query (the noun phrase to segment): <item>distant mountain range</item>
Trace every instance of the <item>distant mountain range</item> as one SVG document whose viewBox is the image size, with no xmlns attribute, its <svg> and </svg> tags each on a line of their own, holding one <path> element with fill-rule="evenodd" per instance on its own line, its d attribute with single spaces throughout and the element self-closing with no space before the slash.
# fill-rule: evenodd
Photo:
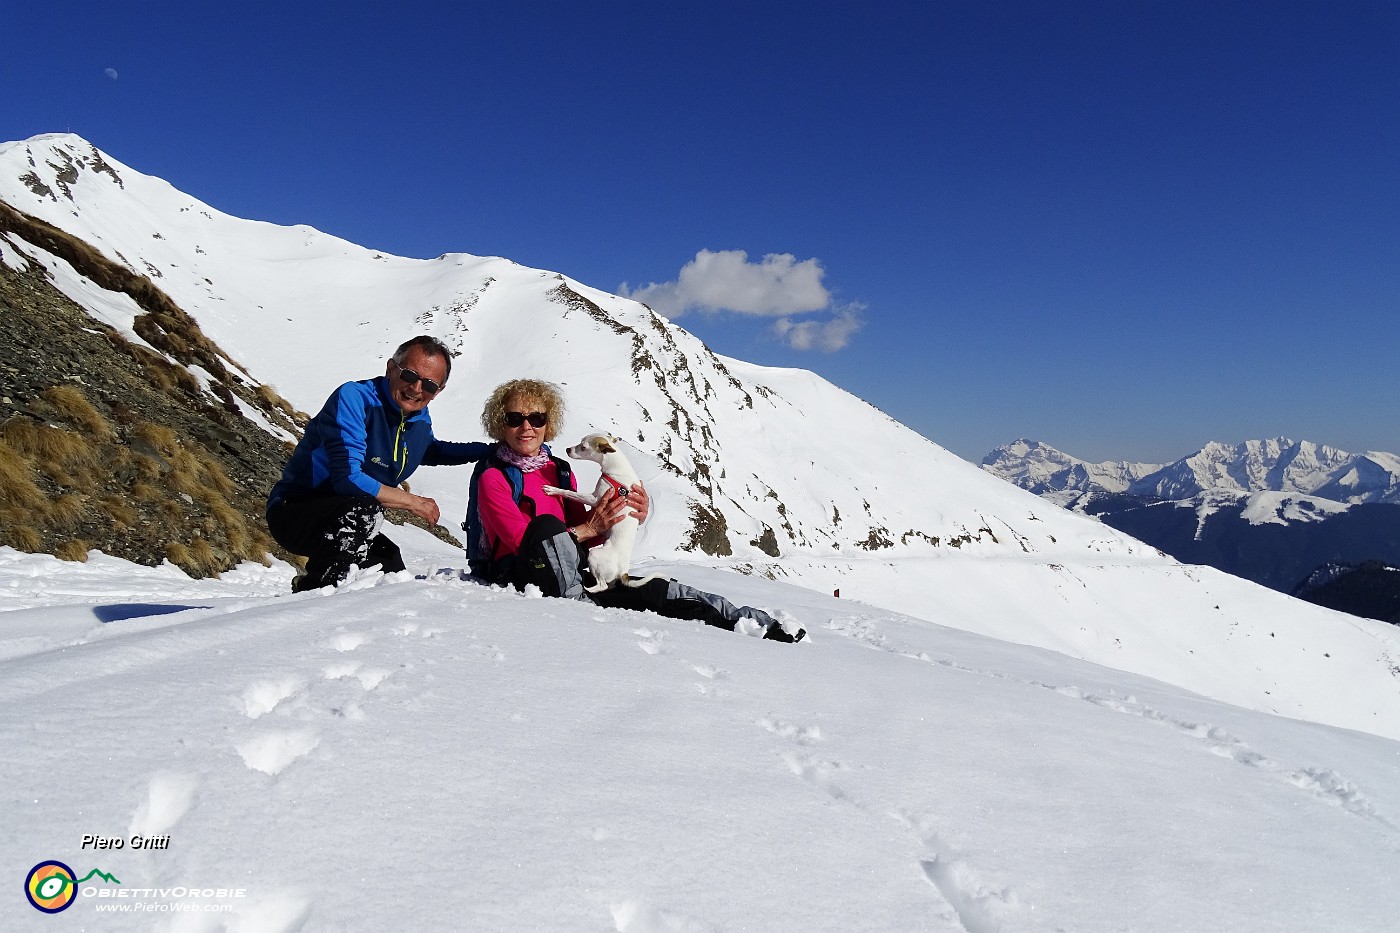
<svg viewBox="0 0 1400 933">
<path fill-rule="evenodd" d="M 1291 493 L 1345 504 L 1376 503 L 1400 503 L 1400 456 L 1382 452 L 1352 453 L 1306 441 L 1279 438 L 1247 441 L 1234 446 L 1212 441 L 1191 455 L 1166 465 L 1126 462 L 1088 463 L 1040 442 L 1022 439 L 998 448 L 983 459 L 983 468 L 1045 498 L 1058 493 L 1118 493 L 1159 500 L 1183 500 L 1209 492 L 1245 494 L 1263 492 Z M 1070 505 L 1075 496 L 1055 496 Z"/>
<path fill-rule="evenodd" d="M 1284 592 L 1296 592 L 1323 566 L 1351 567 L 1374 561 L 1400 565 L 1400 456 L 1383 452 L 1351 453 L 1311 442 L 1277 438 L 1230 445 L 1212 442 L 1191 455 L 1166 465 L 1125 462 L 1088 463 L 1040 442 L 1021 439 L 993 450 L 983 461 L 983 469 L 1073 511 L 1091 515 L 1183 561 L 1210 565 Z M 1360 614 L 1379 619 L 1394 613 L 1379 604 Z"/>
</svg>

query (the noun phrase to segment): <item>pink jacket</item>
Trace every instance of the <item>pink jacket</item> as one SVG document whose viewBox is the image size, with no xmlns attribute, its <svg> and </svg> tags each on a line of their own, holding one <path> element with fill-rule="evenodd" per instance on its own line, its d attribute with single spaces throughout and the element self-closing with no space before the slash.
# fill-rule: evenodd
<svg viewBox="0 0 1400 933">
<path fill-rule="evenodd" d="M 478 507 L 482 525 L 488 540 L 495 542 L 492 558 L 496 559 L 516 553 L 531 517 L 514 502 L 509 483 L 501 470 L 489 469 L 484 472 L 479 480 Z M 544 485 L 558 485 L 557 469 L 553 463 L 548 463 L 541 469 L 523 474 L 522 502 L 527 497 L 535 503 L 535 515 L 554 515 L 571 527 L 580 524 L 586 519 L 587 509 L 582 503 L 547 495 L 541 490 Z M 571 476 L 571 488 L 576 488 L 576 481 Z"/>
</svg>

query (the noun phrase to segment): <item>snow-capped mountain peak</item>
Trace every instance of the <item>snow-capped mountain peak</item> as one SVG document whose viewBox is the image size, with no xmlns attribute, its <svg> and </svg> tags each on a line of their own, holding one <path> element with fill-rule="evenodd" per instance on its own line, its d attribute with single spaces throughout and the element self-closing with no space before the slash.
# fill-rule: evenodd
<svg viewBox="0 0 1400 933">
<path fill-rule="evenodd" d="M 982 461 L 984 469 L 1038 495 L 1066 491 L 1081 492 L 1095 489 L 1111 492 L 1123 492 L 1134 482 L 1159 469 L 1161 465 L 1115 461 L 1092 463 L 1078 459 L 1041 442 L 1027 439 L 1019 439 L 990 452 Z"/>
<path fill-rule="evenodd" d="M 1247 441 L 1232 446 L 1217 442 L 1208 443 L 1201 450 L 1138 480 L 1128 488 L 1129 494 L 1175 500 L 1189 498 L 1207 490 L 1223 490 L 1250 493 L 1269 491 L 1314 496 L 1348 503 L 1400 501 L 1400 470 L 1392 470 L 1377 459 L 1310 442 L 1281 438 Z"/>
</svg>

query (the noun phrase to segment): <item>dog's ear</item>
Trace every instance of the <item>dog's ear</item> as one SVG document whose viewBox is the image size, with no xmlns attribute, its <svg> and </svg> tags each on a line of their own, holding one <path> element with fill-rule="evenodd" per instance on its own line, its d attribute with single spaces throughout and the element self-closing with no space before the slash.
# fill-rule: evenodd
<svg viewBox="0 0 1400 933">
<path fill-rule="evenodd" d="M 606 454 L 616 452 L 616 448 L 614 445 L 618 438 L 616 438 L 605 435 L 598 438 L 596 442 L 596 449 L 600 452 Z"/>
</svg>

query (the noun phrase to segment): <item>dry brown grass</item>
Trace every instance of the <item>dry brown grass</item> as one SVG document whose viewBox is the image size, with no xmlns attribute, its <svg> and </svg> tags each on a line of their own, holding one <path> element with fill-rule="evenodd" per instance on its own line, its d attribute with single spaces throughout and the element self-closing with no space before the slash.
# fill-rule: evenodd
<svg viewBox="0 0 1400 933">
<path fill-rule="evenodd" d="M 143 503 L 153 503 L 167 498 L 163 491 L 150 483 L 139 481 L 132 484 L 129 488 L 129 494 L 133 500 Z"/>
<path fill-rule="evenodd" d="M 55 549 L 54 556 L 66 561 L 87 562 L 89 547 L 83 540 L 75 538 L 64 542 Z"/>
<path fill-rule="evenodd" d="M 68 488 L 87 487 L 102 481 L 106 470 L 101 466 L 97 448 L 80 433 L 19 417 L 12 417 L 0 426 L 0 441 L 14 452 L 32 469 L 47 475 L 58 485 Z"/>
<path fill-rule="evenodd" d="M 97 442 L 115 440 L 115 433 L 108 421 L 88 400 L 80 388 L 74 385 L 56 385 L 44 391 L 42 397 L 54 411 L 58 418 L 86 433 L 90 441 Z"/>
<path fill-rule="evenodd" d="M 86 497 L 75 493 L 65 493 L 52 500 L 47 517 L 50 525 L 66 528 L 70 528 L 78 524 L 89 512 L 85 501 Z"/>
<path fill-rule="evenodd" d="M 228 476 L 221 464 L 206 451 L 200 448 L 195 455 L 202 467 L 203 474 L 207 482 L 209 491 L 215 492 L 221 497 L 230 497 L 236 494 L 238 487 Z M 215 501 L 206 492 L 205 501 Z"/>
<path fill-rule="evenodd" d="M 188 549 L 184 544 L 178 541 L 168 543 L 165 550 L 167 560 L 189 573 L 194 564 L 193 558 Z"/>
<path fill-rule="evenodd" d="M 272 387 L 265 384 L 259 384 L 255 391 L 255 395 L 265 409 L 271 413 L 275 411 L 279 412 L 295 424 L 304 425 L 311 419 L 309 415 L 295 408 Z"/>
<path fill-rule="evenodd" d="M 201 577 L 215 575 L 223 568 L 211 545 L 203 537 L 195 537 L 191 543 L 189 550 Z"/>
<path fill-rule="evenodd" d="M 180 542 L 171 542 L 166 548 L 167 559 L 192 577 L 199 578 L 217 575 L 224 567 L 210 544 L 202 538 L 196 537 L 188 546 Z"/>
<path fill-rule="evenodd" d="M 29 553 L 43 552 L 43 538 L 33 527 L 23 524 L 9 522 L 3 516 L 3 509 L 0 509 L 0 539 L 19 550 Z"/>
<path fill-rule="evenodd" d="M 133 427 L 131 435 L 145 441 L 166 457 L 172 457 L 179 448 L 179 441 L 176 432 L 165 426 L 154 424 L 150 422 L 141 422 Z"/>
<path fill-rule="evenodd" d="M 0 436 L 0 502 L 4 502 L 4 508 L 18 511 L 47 510 L 47 497 L 35 482 L 34 473 L 27 458 Z"/>
<path fill-rule="evenodd" d="M 139 514 L 126 498 L 116 495 L 109 495 L 101 498 L 97 503 L 97 507 L 119 531 L 125 531 L 134 527 L 139 520 Z"/>
<path fill-rule="evenodd" d="M 87 456 L 88 446 L 77 432 L 69 431 L 23 417 L 15 416 L 0 424 L 0 439 L 27 458 L 42 461 L 62 461 Z"/>
</svg>

